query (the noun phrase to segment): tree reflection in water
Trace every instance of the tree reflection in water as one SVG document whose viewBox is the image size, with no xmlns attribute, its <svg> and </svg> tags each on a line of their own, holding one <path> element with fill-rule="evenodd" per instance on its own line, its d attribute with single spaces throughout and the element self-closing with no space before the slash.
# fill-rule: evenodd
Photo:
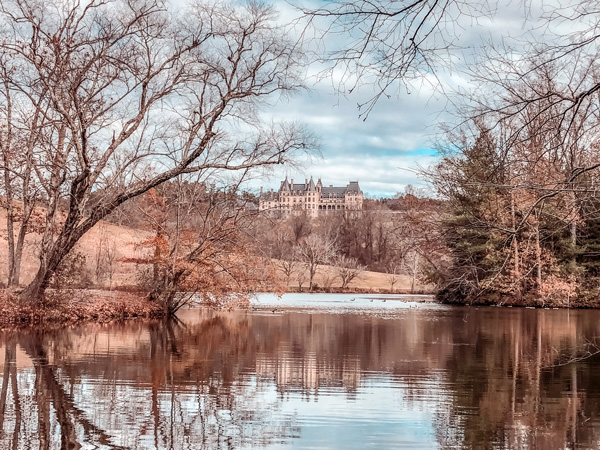
<svg viewBox="0 0 600 450">
<path fill-rule="evenodd" d="M 104 448 L 210 448 L 283 447 L 304 436 L 303 404 L 331 394 L 342 398 L 345 409 L 360 418 L 362 400 L 369 392 L 366 386 L 386 379 L 386 397 L 394 398 L 394 408 L 384 411 L 390 418 L 401 411 L 429 411 L 434 432 L 429 446 L 444 448 L 595 448 L 600 436 L 600 361 L 596 355 L 576 363 L 567 362 L 599 334 L 600 312 L 585 312 L 450 308 L 402 311 L 393 317 L 351 314 L 329 314 L 292 312 L 278 315 L 243 312 L 225 313 L 191 310 L 175 321 L 101 325 L 97 324 L 43 331 L 6 331 L 0 337 L 4 359 L 0 397 L 0 448 L 80 448 L 83 444 Z M 383 426 L 398 425 L 382 416 Z M 364 445 L 374 436 L 364 435 Z M 332 410 L 329 415 L 343 414 Z"/>
<path fill-rule="evenodd" d="M 209 358 L 222 329 L 217 318 L 206 322 L 201 328 L 208 331 L 201 336 L 190 334 L 179 321 L 138 324 L 128 331 L 128 326 L 116 326 L 105 336 L 103 326 L 91 325 L 69 332 L 60 331 L 7 333 L 3 337 L 5 356 L 0 412 L 2 423 L 1 448 L 53 448 L 78 449 L 84 443 L 106 448 L 231 448 L 250 441 L 263 447 L 295 434 L 292 416 L 270 424 L 267 415 L 277 409 L 279 401 L 258 405 L 260 386 L 235 383 L 230 368 L 235 365 L 234 360 L 219 364 L 220 358 Z M 123 339 L 115 354 L 107 350 L 105 339 L 100 345 L 103 349 L 96 354 L 94 347 L 100 337 Z M 180 347 L 203 341 L 205 347 L 182 352 Z M 23 367 L 17 367 L 17 345 L 22 352 Z"/>
</svg>

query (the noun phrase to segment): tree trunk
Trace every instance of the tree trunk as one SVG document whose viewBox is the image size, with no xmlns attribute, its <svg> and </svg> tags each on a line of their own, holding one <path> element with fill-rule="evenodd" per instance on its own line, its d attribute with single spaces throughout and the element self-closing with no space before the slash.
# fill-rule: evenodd
<svg viewBox="0 0 600 450">
<path fill-rule="evenodd" d="M 419 253 L 415 253 L 413 260 L 412 274 L 411 285 L 411 293 L 414 293 L 415 289 L 417 273 L 419 261 Z"/>
<path fill-rule="evenodd" d="M 52 228 L 47 223 L 40 251 L 40 266 L 34 279 L 20 295 L 22 301 L 30 303 L 36 303 L 42 300 L 45 292 L 49 285 L 51 279 L 64 257 L 71 251 L 80 238 L 96 224 L 99 220 L 112 212 L 120 203 L 114 201 L 101 211 L 98 207 L 81 225 L 83 217 L 81 204 L 89 188 L 90 171 L 84 171 L 71 183 L 69 211 L 66 218 L 61 232 L 54 242 L 52 242 Z M 54 213 L 47 220 L 53 221 Z M 56 211 L 57 200 L 52 208 Z"/>
<path fill-rule="evenodd" d="M 514 281 L 519 283 L 520 275 L 519 250 L 518 245 L 516 225 L 515 201 L 514 196 L 514 191 L 511 190 L 511 219 L 513 231 L 513 246 L 514 268 Z"/>
<path fill-rule="evenodd" d="M 27 303 L 34 304 L 40 302 L 43 298 L 45 292 L 49 285 L 52 278 L 60 263 L 73 247 L 76 241 L 69 241 L 62 243 L 63 240 L 59 239 L 48 253 L 48 257 L 42 252 L 40 259 L 40 266 L 33 281 L 24 289 L 20 296 L 21 300 Z"/>
<path fill-rule="evenodd" d="M 515 288 L 516 293 L 516 297 L 519 301 L 522 296 L 522 287 L 520 266 L 519 243 L 517 235 L 517 224 L 516 215 L 515 196 L 514 189 L 510 191 L 511 211 L 511 220 L 513 236 L 512 235 L 513 258 L 513 281 Z"/>
<path fill-rule="evenodd" d="M 536 276 L 537 282 L 538 292 L 541 292 L 542 286 L 542 266 L 541 255 L 540 234 L 539 221 L 536 221 L 535 233 L 536 237 L 535 242 L 536 266 Z"/>
<path fill-rule="evenodd" d="M 7 286 L 10 287 L 14 285 L 15 263 L 15 251 L 14 228 L 14 217 L 12 204 L 12 200 L 7 194 L 7 200 L 8 204 L 7 211 L 7 229 L 8 251 L 8 275 Z"/>
<path fill-rule="evenodd" d="M 8 273 L 7 286 L 10 287 L 14 285 L 15 255 L 14 225 L 15 219 L 12 192 L 12 188 L 9 170 L 4 170 L 5 197 L 7 204 L 7 213 L 6 217 L 7 223 L 8 257 Z M 3 156 L 4 166 L 9 167 L 8 155 L 4 152 Z"/>
<path fill-rule="evenodd" d="M 22 301 L 33 304 L 41 301 L 53 275 L 56 268 L 53 270 L 49 269 L 49 265 L 42 262 L 35 277 L 20 295 Z"/>
<path fill-rule="evenodd" d="M 7 214 L 7 228 L 9 273 L 8 274 L 7 287 L 19 286 L 20 278 L 21 264 L 26 234 L 27 234 L 29 212 L 27 207 L 24 206 L 23 218 L 19 230 L 16 241 L 14 237 L 14 229 L 15 217 L 11 207 L 9 207 L 9 211 Z"/>
<path fill-rule="evenodd" d="M 577 259 L 576 255 L 577 239 L 577 224 L 575 220 L 573 220 L 570 225 L 570 233 L 571 243 L 573 247 L 572 263 L 575 264 Z"/>
<path fill-rule="evenodd" d="M 14 273 L 14 224 L 15 220 L 13 198 L 13 186 L 11 178 L 11 161 L 14 155 L 11 155 L 12 145 L 12 97 L 10 93 L 9 84 L 5 78 L 3 84 L 4 90 L 3 95 L 6 101 L 6 123 L 2 124 L 3 131 L 0 137 L 0 148 L 2 155 L 5 194 L 5 198 L 7 205 L 7 228 L 8 250 L 8 277 L 7 284 L 9 287 L 13 285 Z"/>
<path fill-rule="evenodd" d="M 18 286 L 20 283 L 20 276 L 21 264 L 23 253 L 24 246 L 25 236 L 27 232 L 26 214 L 24 212 L 24 218 L 20 228 L 15 247 L 13 273 L 12 281 L 14 286 Z"/>
</svg>

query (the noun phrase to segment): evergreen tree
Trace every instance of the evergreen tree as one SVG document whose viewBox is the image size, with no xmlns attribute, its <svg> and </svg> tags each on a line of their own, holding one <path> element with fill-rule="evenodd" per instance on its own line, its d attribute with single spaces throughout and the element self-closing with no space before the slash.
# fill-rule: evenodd
<svg viewBox="0 0 600 450">
<path fill-rule="evenodd" d="M 437 168 L 435 184 L 438 190 L 448 201 L 450 213 L 443 225 L 453 261 L 445 285 L 438 294 L 440 300 L 450 302 L 473 302 L 484 291 L 488 294 L 494 289 L 490 281 L 505 276 L 508 269 L 505 263 L 507 247 L 510 243 L 510 236 L 506 233 L 509 203 L 507 192 L 502 187 L 505 183 L 506 173 L 493 138 L 488 130 L 481 128 L 478 136 L 472 145 L 463 147 L 459 153 L 445 157 Z"/>
</svg>

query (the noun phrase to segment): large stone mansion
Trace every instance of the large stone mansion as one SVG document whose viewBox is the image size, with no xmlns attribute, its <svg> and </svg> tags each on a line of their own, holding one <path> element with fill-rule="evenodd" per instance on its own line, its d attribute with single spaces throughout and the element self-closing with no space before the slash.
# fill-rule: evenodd
<svg viewBox="0 0 600 450">
<path fill-rule="evenodd" d="M 312 176 L 310 180 L 305 179 L 304 183 L 294 183 L 293 179 L 288 182 L 287 176 L 276 193 L 273 189 L 263 192 L 262 186 L 260 190 L 259 210 L 278 212 L 284 215 L 305 211 L 313 217 L 332 211 L 355 210 L 361 210 L 363 205 L 363 193 L 360 189 L 358 181 L 350 181 L 346 187 L 323 186 L 320 177 L 315 185 Z"/>
</svg>

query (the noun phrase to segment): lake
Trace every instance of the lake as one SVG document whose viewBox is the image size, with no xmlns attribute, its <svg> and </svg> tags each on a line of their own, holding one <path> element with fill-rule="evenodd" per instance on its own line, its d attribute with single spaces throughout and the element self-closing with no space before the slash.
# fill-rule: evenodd
<svg viewBox="0 0 600 450">
<path fill-rule="evenodd" d="M 247 311 L 213 311 L 200 308 L 180 310 L 177 320 L 75 325 L 42 331 L 4 331 L 0 333 L 0 448 L 233 449 L 593 449 L 600 447 L 600 353 L 600 311 L 446 306 L 431 303 L 428 297 L 319 294 L 287 294 L 280 299 L 263 294 Z"/>
</svg>

